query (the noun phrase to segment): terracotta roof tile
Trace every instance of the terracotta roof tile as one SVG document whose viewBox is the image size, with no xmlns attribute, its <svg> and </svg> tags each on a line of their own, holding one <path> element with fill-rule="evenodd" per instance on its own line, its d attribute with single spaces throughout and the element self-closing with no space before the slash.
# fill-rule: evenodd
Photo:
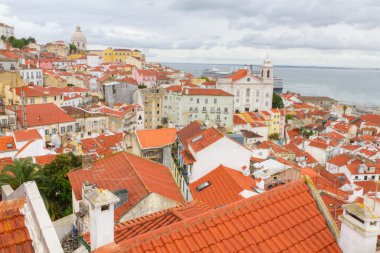
<svg viewBox="0 0 380 253">
<path fill-rule="evenodd" d="M 187 140 L 192 137 L 202 132 L 202 127 L 200 122 L 198 121 L 194 121 L 192 122 L 177 132 L 177 136 L 181 143 L 186 147 L 187 145 Z"/>
<path fill-rule="evenodd" d="M 233 82 L 237 81 L 242 78 L 246 76 L 247 76 L 247 69 L 240 69 L 238 70 L 234 73 L 231 75 L 227 77 L 230 78 L 231 78 Z"/>
<path fill-rule="evenodd" d="M 139 130 L 135 131 L 138 140 L 141 148 L 143 149 L 156 148 L 163 147 L 174 143 L 176 139 L 177 128 L 160 128 L 162 129 L 157 129 Z"/>
<path fill-rule="evenodd" d="M 341 155 L 337 155 L 328 160 L 327 162 L 338 166 L 341 167 L 347 164 L 351 159 L 351 157 L 349 155 L 345 154 L 339 154 Z"/>
<path fill-rule="evenodd" d="M 30 237 L 29 232 L 25 224 L 25 217 L 21 210 L 24 206 L 26 202 L 24 197 L 19 199 L 3 201 L 0 202 L 0 252 L 23 252 L 27 253 L 30 252 L 34 252 L 32 241 Z"/>
<path fill-rule="evenodd" d="M 225 91 L 221 89 L 212 89 L 194 88 L 186 88 L 182 90 L 182 95 L 186 95 L 205 96 L 233 96 L 232 94 Z"/>
<path fill-rule="evenodd" d="M 57 155 L 55 154 L 48 154 L 50 155 L 36 156 L 35 159 L 37 164 L 41 165 L 45 165 L 50 163 L 55 159 Z"/>
<path fill-rule="evenodd" d="M 241 172 L 228 168 L 222 165 L 221 165 L 212 171 L 196 181 L 190 184 L 189 187 L 192 194 L 193 198 L 201 201 L 207 205 L 214 208 L 222 206 L 234 202 L 243 198 L 240 194 L 243 190 L 248 190 L 253 191 L 252 188 L 256 186 L 256 182 L 253 178 L 248 176 L 244 176 Z M 198 192 L 196 189 L 197 187 L 205 182 L 209 182 L 211 185 Z"/>
<path fill-rule="evenodd" d="M 210 210 L 210 207 L 199 201 L 195 200 L 175 207 L 144 216 L 115 225 L 114 230 L 114 242 L 117 244 L 123 241 L 134 237 L 160 228 L 178 222 L 187 218 L 193 217 Z M 91 245 L 89 231 L 82 236 L 88 245 Z"/>
<path fill-rule="evenodd" d="M 313 197 L 307 185 L 302 181 L 297 181 L 250 198 L 241 200 L 220 208 L 175 223 L 120 242 L 116 245 L 101 247 L 98 252 L 195 252 L 199 251 L 210 252 L 279 252 L 283 251 L 294 252 L 320 252 L 328 248 L 331 252 L 341 252 L 339 247 L 333 235 L 327 226 L 325 218 L 319 210 Z"/>
<path fill-rule="evenodd" d="M 217 141 L 224 137 L 224 135 L 216 129 L 214 128 L 209 128 L 205 130 L 204 130 L 200 133 L 188 139 L 187 142 L 189 145 L 194 151 L 194 152 L 198 152 L 211 145 Z"/>
<path fill-rule="evenodd" d="M 18 130 L 13 132 L 15 139 L 18 142 L 31 141 L 29 140 L 43 139 L 38 131 L 39 130 L 33 129 L 28 129 L 26 130 Z"/>
<path fill-rule="evenodd" d="M 68 174 L 69 180 L 77 200 L 81 199 L 81 194 L 83 182 L 87 180 L 92 184 L 97 184 L 97 186 L 111 191 L 115 190 L 124 189 L 128 190 L 128 201 L 123 204 L 119 207 L 115 209 L 115 221 L 117 221 L 134 206 L 151 193 L 156 193 L 176 201 L 180 203 L 184 201 L 183 197 L 176 184 L 168 168 L 161 164 L 131 154 L 126 152 L 120 152 L 95 161 L 92 168 L 85 170 L 81 169 L 73 171 Z"/>
<path fill-rule="evenodd" d="M 16 149 L 16 148 L 13 136 L 1 136 L 0 139 L 0 152 L 4 152 L 15 151 Z"/>
<path fill-rule="evenodd" d="M 75 119 L 74 119 L 63 111 L 61 108 L 52 103 L 47 103 L 45 104 L 34 104 L 25 106 L 27 127 L 30 127 L 48 125 L 62 123 L 75 122 Z M 17 118 L 21 126 L 23 126 L 22 113 L 21 109 L 17 111 Z"/>
</svg>

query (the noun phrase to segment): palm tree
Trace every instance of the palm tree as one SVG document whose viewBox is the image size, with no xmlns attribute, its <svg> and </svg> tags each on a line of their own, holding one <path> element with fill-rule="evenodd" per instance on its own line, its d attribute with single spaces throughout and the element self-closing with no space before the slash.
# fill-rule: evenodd
<svg viewBox="0 0 380 253">
<path fill-rule="evenodd" d="M 43 176 L 41 172 L 39 164 L 34 164 L 31 157 L 23 159 L 15 159 L 14 164 L 10 164 L 6 165 L 0 174 L 0 186 L 8 184 L 14 189 L 18 188 L 21 185 L 25 182 L 29 181 L 33 181 L 39 182 L 42 180 Z"/>
</svg>

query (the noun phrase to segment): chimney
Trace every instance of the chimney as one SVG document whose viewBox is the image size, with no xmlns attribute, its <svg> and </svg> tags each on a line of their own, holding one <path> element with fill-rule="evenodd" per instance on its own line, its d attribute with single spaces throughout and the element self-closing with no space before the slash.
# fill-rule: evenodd
<svg viewBox="0 0 380 253">
<path fill-rule="evenodd" d="M 259 189 L 264 190 L 265 190 L 265 183 L 263 179 L 259 178 L 257 178 L 256 181 L 256 185 Z"/>
<path fill-rule="evenodd" d="M 343 205 L 344 213 L 338 218 L 342 221 L 341 230 L 339 241 L 339 245 L 344 253 L 367 252 L 376 252 L 377 237 L 380 233 L 380 218 L 375 215 L 368 207 L 362 204 L 358 203 L 349 204 Z"/>
<path fill-rule="evenodd" d="M 98 248 L 103 246 L 114 242 L 114 204 L 121 200 L 108 190 L 100 188 L 95 188 L 88 191 L 87 192 L 84 197 L 89 202 L 90 237 L 91 247 L 91 251 L 94 251 Z"/>
<path fill-rule="evenodd" d="M 84 155 L 82 158 L 82 169 L 85 170 L 90 169 L 92 166 L 92 159 L 90 155 Z"/>
</svg>

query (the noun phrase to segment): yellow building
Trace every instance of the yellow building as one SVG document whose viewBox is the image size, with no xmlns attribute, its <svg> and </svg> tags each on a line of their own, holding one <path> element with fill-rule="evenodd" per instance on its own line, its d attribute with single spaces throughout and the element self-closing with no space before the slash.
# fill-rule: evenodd
<svg viewBox="0 0 380 253">
<path fill-rule="evenodd" d="M 107 63 L 116 62 L 125 63 L 126 60 L 131 56 L 140 60 L 144 60 L 144 55 L 139 50 L 123 49 L 114 49 L 110 47 L 108 48 L 103 50 L 102 52 L 102 56 L 103 62 Z"/>
</svg>

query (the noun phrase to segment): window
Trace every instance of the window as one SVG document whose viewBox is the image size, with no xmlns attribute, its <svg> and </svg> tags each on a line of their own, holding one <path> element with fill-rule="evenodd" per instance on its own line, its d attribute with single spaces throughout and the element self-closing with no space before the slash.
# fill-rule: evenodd
<svg viewBox="0 0 380 253">
<path fill-rule="evenodd" d="M 43 102 L 46 103 L 47 103 L 47 97 L 43 97 Z"/>
<path fill-rule="evenodd" d="M 266 98 L 269 98 L 269 92 L 266 93 Z"/>
<path fill-rule="evenodd" d="M 35 98 L 30 98 L 30 104 L 34 104 L 35 102 Z"/>
<path fill-rule="evenodd" d="M 267 78 L 271 77 L 270 76 L 270 70 L 268 70 L 267 73 Z"/>
<path fill-rule="evenodd" d="M 194 101 L 193 100 L 192 96 L 190 99 L 190 102 Z"/>
<path fill-rule="evenodd" d="M 2 119 L 2 124 L 3 126 L 7 125 L 7 119 Z"/>
<path fill-rule="evenodd" d="M 70 125 L 68 126 L 67 127 L 67 132 L 72 132 L 73 128 L 73 127 L 74 126 Z"/>
<path fill-rule="evenodd" d="M 258 90 L 256 90 L 256 97 L 259 97 L 260 95 L 260 91 Z"/>
<path fill-rule="evenodd" d="M 246 89 L 246 97 L 249 97 L 250 95 L 250 89 Z"/>
<path fill-rule="evenodd" d="M 193 107 L 190 107 L 190 112 L 194 111 L 193 110 Z"/>
<path fill-rule="evenodd" d="M 49 129 L 45 129 L 45 135 L 49 135 Z"/>
<path fill-rule="evenodd" d="M 57 133 L 57 129 L 55 128 L 52 129 L 52 134 L 56 134 Z"/>
<path fill-rule="evenodd" d="M 228 108 L 224 108 L 224 113 L 228 113 Z"/>
<path fill-rule="evenodd" d="M 205 104 L 208 104 L 208 98 L 205 99 Z"/>
<path fill-rule="evenodd" d="M 202 112 L 206 113 L 204 112 L 206 112 L 206 107 L 203 107 Z"/>
<path fill-rule="evenodd" d="M 109 210 L 109 205 L 105 205 L 101 206 L 101 211 L 105 211 Z"/>
<path fill-rule="evenodd" d="M 199 98 L 197 98 L 197 104 L 199 104 Z"/>
<path fill-rule="evenodd" d="M 237 90 L 236 92 L 236 96 L 240 96 L 240 90 Z"/>
<path fill-rule="evenodd" d="M 214 104 L 217 104 L 217 98 L 214 98 Z"/>
<path fill-rule="evenodd" d="M 65 133 L 65 127 L 61 127 L 61 134 Z"/>
</svg>

